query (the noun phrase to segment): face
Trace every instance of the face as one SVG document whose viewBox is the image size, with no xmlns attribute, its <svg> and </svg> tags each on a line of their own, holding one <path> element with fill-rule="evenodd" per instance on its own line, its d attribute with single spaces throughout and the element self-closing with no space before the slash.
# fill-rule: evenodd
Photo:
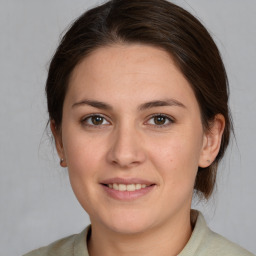
<svg viewBox="0 0 256 256">
<path fill-rule="evenodd" d="M 61 131 L 61 135 L 56 136 L 59 155 L 63 158 L 68 168 L 71 185 L 76 196 L 82 206 L 88 213 L 94 226 L 103 227 L 116 232 L 129 233 L 140 232 L 165 225 L 172 221 L 189 214 L 195 179 L 198 167 L 202 159 L 206 138 L 203 131 L 198 103 L 188 82 L 181 73 L 168 53 L 163 50 L 150 46 L 136 45 L 116 45 L 100 48 L 84 59 L 73 71 L 63 108 L 63 117 Z"/>
</svg>

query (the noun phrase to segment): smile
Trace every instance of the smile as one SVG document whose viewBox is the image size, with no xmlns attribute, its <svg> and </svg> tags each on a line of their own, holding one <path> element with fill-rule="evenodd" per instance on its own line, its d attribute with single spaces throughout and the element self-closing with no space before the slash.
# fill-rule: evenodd
<svg viewBox="0 0 256 256">
<path fill-rule="evenodd" d="M 127 184 L 121 183 L 116 183 L 112 182 L 114 183 L 101 183 L 103 190 L 108 196 L 116 200 L 127 201 L 132 201 L 140 198 L 145 196 L 153 191 L 156 186 L 156 184 L 135 183 L 125 183 Z"/>
<path fill-rule="evenodd" d="M 108 187 L 115 190 L 122 191 L 133 191 L 140 190 L 147 187 L 147 185 L 145 184 L 119 184 L 115 183 L 113 184 L 107 184 Z"/>
</svg>

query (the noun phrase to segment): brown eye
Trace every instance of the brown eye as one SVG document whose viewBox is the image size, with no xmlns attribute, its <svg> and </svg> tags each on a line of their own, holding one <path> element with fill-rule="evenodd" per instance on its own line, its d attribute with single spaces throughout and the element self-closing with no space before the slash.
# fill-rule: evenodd
<svg viewBox="0 0 256 256">
<path fill-rule="evenodd" d="M 101 125 L 103 123 L 104 119 L 103 117 L 99 116 L 94 116 L 90 118 L 92 119 L 91 120 L 94 125 Z"/>
<path fill-rule="evenodd" d="M 98 115 L 92 115 L 90 116 L 85 118 L 82 122 L 83 123 L 88 126 L 96 126 L 107 125 L 111 124 L 102 116 Z"/>
<path fill-rule="evenodd" d="M 166 121 L 167 118 L 163 116 L 155 116 L 154 119 L 154 123 L 157 125 L 164 125 Z"/>
<path fill-rule="evenodd" d="M 158 128 L 165 127 L 172 124 L 173 122 L 173 120 L 168 116 L 161 114 L 156 114 L 158 115 L 154 115 L 148 120 L 148 124 L 155 126 Z"/>
</svg>

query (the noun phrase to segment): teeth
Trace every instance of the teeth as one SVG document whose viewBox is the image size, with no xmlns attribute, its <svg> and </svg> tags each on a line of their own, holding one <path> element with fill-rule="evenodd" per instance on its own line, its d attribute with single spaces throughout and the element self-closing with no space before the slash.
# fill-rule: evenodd
<svg viewBox="0 0 256 256">
<path fill-rule="evenodd" d="M 126 191 L 127 190 L 127 186 L 123 184 L 119 184 L 118 187 L 119 191 Z"/>
<path fill-rule="evenodd" d="M 132 191 L 139 190 L 143 188 L 145 188 L 148 186 L 145 184 L 127 184 L 129 185 L 123 184 L 119 184 L 113 183 L 115 184 L 110 184 L 106 185 L 110 188 L 111 188 L 115 190 L 124 191 Z"/>
<path fill-rule="evenodd" d="M 136 189 L 135 184 L 130 184 L 126 186 L 126 190 L 129 191 L 135 191 Z"/>
<path fill-rule="evenodd" d="M 141 184 L 136 184 L 135 186 L 136 190 L 142 189 L 140 188 L 142 187 Z"/>
</svg>

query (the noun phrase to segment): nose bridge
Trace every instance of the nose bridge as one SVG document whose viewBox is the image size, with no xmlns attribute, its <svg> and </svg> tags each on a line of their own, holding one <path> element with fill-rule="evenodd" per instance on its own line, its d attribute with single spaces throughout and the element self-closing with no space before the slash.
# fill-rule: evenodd
<svg viewBox="0 0 256 256">
<path fill-rule="evenodd" d="M 127 122 L 120 123 L 113 131 L 111 139 L 111 144 L 108 155 L 108 159 L 113 165 L 113 163 L 122 167 L 127 167 L 135 165 L 140 163 L 145 160 L 145 154 L 142 143 L 142 138 L 138 128 L 134 123 L 126 121 Z"/>
</svg>

